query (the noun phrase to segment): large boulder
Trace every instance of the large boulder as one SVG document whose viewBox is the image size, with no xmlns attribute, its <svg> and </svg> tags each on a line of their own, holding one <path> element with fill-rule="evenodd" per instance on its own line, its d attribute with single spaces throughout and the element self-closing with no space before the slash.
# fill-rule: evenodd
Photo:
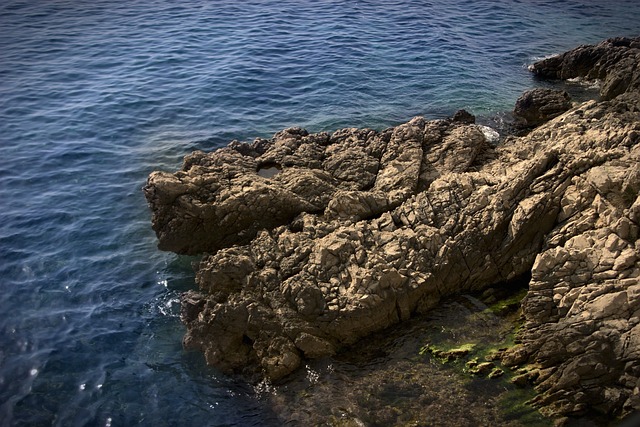
<svg viewBox="0 0 640 427">
<path fill-rule="evenodd" d="M 520 334 L 521 344 L 505 355 L 506 364 L 530 364 L 537 369 L 538 402 L 550 415 L 579 414 L 591 406 L 611 416 L 640 409 L 640 292 L 640 245 L 638 238 L 640 223 L 640 95 L 632 84 L 622 94 L 606 101 L 590 101 L 568 110 L 521 137 L 510 137 L 496 147 L 487 141 L 482 128 L 467 120 L 425 120 L 420 118 L 381 132 L 365 129 L 345 129 L 329 134 L 310 134 L 296 127 L 250 144 L 233 143 L 224 149 L 187 156 L 181 172 L 152 174 L 145 188 L 161 248 L 183 253 L 206 252 L 197 271 L 198 290 L 187 291 L 182 301 L 182 318 L 187 327 L 184 345 L 204 352 L 207 362 L 229 372 L 259 372 L 273 379 L 283 378 L 305 360 L 330 354 L 368 334 L 431 309 L 445 295 L 477 290 L 529 273 L 533 277 L 522 307 L 526 322 Z M 626 46 L 610 45 L 620 57 L 635 58 L 639 51 L 631 41 Z M 581 73 L 592 74 L 582 62 Z"/>
<path fill-rule="evenodd" d="M 516 126 L 523 128 L 530 128 L 538 126 L 556 117 L 570 109 L 572 106 L 571 98 L 567 92 L 562 90 L 537 88 L 527 91 L 517 99 L 513 114 Z"/>
</svg>

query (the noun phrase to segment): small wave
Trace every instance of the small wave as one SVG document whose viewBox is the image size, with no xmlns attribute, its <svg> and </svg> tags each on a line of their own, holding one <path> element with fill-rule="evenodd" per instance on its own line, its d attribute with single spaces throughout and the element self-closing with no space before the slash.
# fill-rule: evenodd
<svg viewBox="0 0 640 427">
<path fill-rule="evenodd" d="M 543 56 L 531 56 L 528 62 L 523 64 L 523 68 L 527 69 L 529 71 L 533 72 L 534 70 L 534 64 L 538 62 L 556 57 L 558 54 L 556 53 L 555 53 Z"/>
<path fill-rule="evenodd" d="M 587 89 L 600 89 L 602 85 L 602 80 L 598 79 L 586 79 L 582 77 L 578 77 L 574 78 L 571 78 L 566 80 L 567 82 L 572 84 L 576 84 L 583 87 Z"/>
<path fill-rule="evenodd" d="M 533 56 L 530 58 L 530 62 L 533 63 L 553 58 L 559 55 L 559 53 L 554 53 L 550 54 L 542 56 Z"/>
<path fill-rule="evenodd" d="M 496 111 L 509 111 L 518 95 L 532 84 L 524 63 L 554 56 L 532 57 L 532 53 L 563 51 L 578 44 L 637 31 L 638 1 L 612 12 L 612 2 L 603 2 L 586 13 L 560 17 L 557 2 L 509 2 L 509 7 L 484 1 L 473 10 L 462 0 L 426 2 L 420 7 L 404 0 L 388 2 L 305 2 L 264 0 L 244 2 L 108 2 L 32 2 L 5 0 L 0 12 L 0 24 L 5 30 L 0 41 L 0 119 L 4 162 L 0 166 L 3 222 L 0 226 L 0 275 L 6 285 L 0 300 L 0 335 L 5 345 L 0 352 L 0 399 L 11 403 L 0 407 L 0 419 L 10 424 L 52 424 L 137 425 L 143 416 L 149 424 L 178 424 L 186 411 L 195 425 L 243 424 L 243 416 L 264 418 L 265 413 L 252 399 L 260 390 L 228 395 L 226 384 L 213 382 L 200 354 L 190 355 L 180 351 L 179 294 L 194 287 L 193 259 L 159 253 L 140 186 L 153 169 L 178 169 L 185 154 L 195 149 L 212 150 L 233 140 L 250 141 L 291 126 L 302 126 L 314 132 L 353 127 L 384 129 L 419 115 L 439 119 L 462 107 L 477 114 L 488 141 L 509 134 L 509 115 L 492 118 Z M 569 82 L 579 89 L 597 82 Z M 315 367 L 306 381 L 318 381 Z M 263 383 L 264 395 L 273 388 Z M 159 386 L 147 392 L 148 383 Z M 213 412 L 208 403 L 217 402 Z"/>
<path fill-rule="evenodd" d="M 162 316 L 176 318 L 180 317 L 180 298 L 178 294 L 174 292 L 168 292 L 158 297 L 154 305 L 155 310 L 157 310 Z"/>
</svg>

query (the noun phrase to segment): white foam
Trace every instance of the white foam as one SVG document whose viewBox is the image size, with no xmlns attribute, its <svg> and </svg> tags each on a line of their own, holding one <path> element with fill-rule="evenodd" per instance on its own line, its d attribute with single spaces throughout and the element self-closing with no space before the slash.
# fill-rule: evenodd
<svg viewBox="0 0 640 427">
<path fill-rule="evenodd" d="M 550 59 L 560 55 L 558 53 L 554 53 L 552 54 L 551 54 L 543 56 L 535 56 L 531 57 L 531 61 L 534 62 L 538 62 L 544 60 Z"/>
<path fill-rule="evenodd" d="M 583 86 L 588 89 L 598 89 L 601 87 L 602 83 L 603 82 L 599 79 L 594 79 L 592 80 L 586 79 L 582 77 L 575 77 L 577 78 L 573 78 L 567 79 L 567 82 L 577 84 L 581 86 Z"/>
<path fill-rule="evenodd" d="M 525 68 L 526 67 L 528 71 L 534 71 L 534 64 L 540 61 L 546 60 L 558 56 L 558 54 L 549 54 L 551 55 L 541 56 L 535 56 L 531 57 L 530 61 L 532 61 L 528 64 L 525 64 Z"/>
<path fill-rule="evenodd" d="M 480 131 L 484 134 L 485 138 L 489 143 L 494 144 L 498 143 L 498 142 L 500 138 L 500 134 L 494 129 L 488 126 L 481 125 L 477 125 Z"/>
</svg>

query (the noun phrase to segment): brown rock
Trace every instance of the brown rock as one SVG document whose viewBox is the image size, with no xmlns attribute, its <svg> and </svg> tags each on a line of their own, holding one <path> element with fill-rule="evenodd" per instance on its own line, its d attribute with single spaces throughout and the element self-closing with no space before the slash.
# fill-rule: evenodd
<svg viewBox="0 0 640 427">
<path fill-rule="evenodd" d="M 640 184 L 640 98 L 633 69 L 629 78 L 616 77 L 639 52 L 637 40 L 616 39 L 533 66 L 536 73 L 563 78 L 577 74 L 606 80 L 608 102 L 590 101 L 570 109 L 522 137 L 511 137 L 497 147 L 489 144 L 481 128 L 467 121 L 417 119 L 384 131 L 344 129 L 331 134 L 311 134 L 296 127 L 250 144 L 234 144 L 212 153 L 197 152 L 185 158 L 182 170 L 175 173 L 153 172 L 145 188 L 160 248 L 183 253 L 204 253 L 197 276 L 198 290 L 184 295 L 182 317 L 187 327 L 185 346 L 201 350 L 209 363 L 228 371 L 259 371 L 276 380 L 294 371 L 306 357 L 322 357 L 365 336 L 432 308 L 445 295 L 478 290 L 531 273 L 530 289 L 522 304 L 525 322 L 519 335 L 520 345 L 504 353 L 501 360 L 508 365 L 539 363 L 536 402 L 549 414 L 571 414 L 586 410 L 589 405 L 613 417 L 637 409 L 639 380 L 640 268 L 639 252 Z M 265 165 L 275 165 L 279 172 L 269 178 L 257 173 Z"/>
</svg>

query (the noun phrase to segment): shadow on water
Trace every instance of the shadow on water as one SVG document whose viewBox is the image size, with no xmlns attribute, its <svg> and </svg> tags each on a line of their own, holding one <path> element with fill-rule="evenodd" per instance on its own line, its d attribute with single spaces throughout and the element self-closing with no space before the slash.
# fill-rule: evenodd
<svg viewBox="0 0 640 427">
<path fill-rule="evenodd" d="M 411 426 L 474 426 L 481 425 L 504 426 L 543 426 L 551 424 L 534 409 L 523 403 L 532 397 L 532 390 L 518 388 L 508 381 L 509 373 L 496 379 L 472 375 L 465 369 L 465 362 L 473 357 L 484 358 L 493 350 L 512 342 L 515 325 L 519 317 L 519 303 L 525 293 L 520 288 L 515 294 L 502 295 L 487 293 L 482 296 L 465 295 L 446 300 L 426 317 L 418 318 L 362 340 L 334 357 L 312 362 L 285 383 L 274 388 L 268 395 L 276 412 L 287 425 L 378 426 L 402 425 Z M 424 349 L 431 345 L 451 348 L 463 345 L 475 346 L 476 351 L 464 358 L 447 364 Z"/>
</svg>

